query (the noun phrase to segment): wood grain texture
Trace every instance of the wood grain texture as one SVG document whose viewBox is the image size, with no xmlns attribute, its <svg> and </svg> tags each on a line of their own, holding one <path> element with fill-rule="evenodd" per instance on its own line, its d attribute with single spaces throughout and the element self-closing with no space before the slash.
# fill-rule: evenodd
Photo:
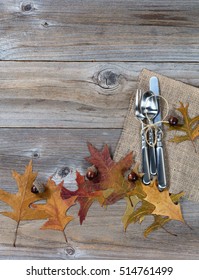
<svg viewBox="0 0 199 280">
<path fill-rule="evenodd" d="M 100 149 L 104 143 L 109 144 L 113 153 L 119 138 L 131 96 L 137 88 L 137 79 L 141 69 L 146 68 L 198 87 L 199 59 L 199 5 L 199 1 L 175 0 L 158 1 L 146 0 L 98 0 L 65 0 L 28 1 L 24 0 L 1 0 L 0 5 L 0 140 L 0 186 L 10 192 L 16 192 L 16 184 L 10 175 L 13 168 L 21 174 L 29 161 L 33 159 L 34 171 L 39 171 L 38 179 L 43 183 L 51 174 L 58 183 L 63 179 L 68 188 L 75 189 L 75 169 L 84 173 L 88 165 L 84 159 L 88 154 L 85 142 L 90 141 Z M 77 215 L 78 205 L 70 210 L 75 219 L 66 229 L 67 238 L 74 249 L 74 255 L 67 250 L 62 234 L 50 230 L 46 231 L 39 230 L 42 221 L 20 222 L 17 248 L 11 247 L 16 223 L 0 214 L 0 259 L 199 259 L 199 204 L 184 199 L 182 205 L 185 220 L 193 229 L 176 221 L 166 225 L 166 229 L 178 235 L 175 237 L 162 230 L 155 232 L 146 239 L 141 234 L 150 221 L 146 220 L 140 225 L 130 225 L 126 234 L 123 230 L 121 219 L 125 209 L 125 201 L 121 201 L 105 210 L 96 204 L 93 205 L 84 224 L 80 227 Z M 10 208 L 0 201 L 0 211 Z"/>
<path fill-rule="evenodd" d="M 0 46 L 0 60 L 31 60 L 62 61 L 145 61 L 198 61 L 199 49 L 198 19 L 199 15 L 199 5 L 198 1 L 174 1 L 170 0 L 164 1 L 140 0 L 142 1 L 130 0 L 113 0 L 107 1 L 103 0 L 97 1 L 89 0 L 83 1 L 79 0 L 75 2 L 71 0 L 64 1 L 60 0 L 53 1 L 49 0 L 44 1 L 36 0 L 30 2 L 18 0 L 2 0 L 0 4 L 1 18 L 1 22 L 0 35 L 1 39 Z"/>
<path fill-rule="evenodd" d="M 132 94 L 136 93 L 138 75 L 143 68 L 146 68 L 199 87 L 198 73 L 199 69 L 198 63 L 125 63 L 108 63 L 104 62 L 98 63 L 79 63 L 35 62 L 0 62 L 0 127 L 28 127 L 81 128 L 122 128 Z"/>
<path fill-rule="evenodd" d="M 16 189 L 16 184 L 11 175 L 11 171 L 15 170 L 20 173 L 24 172 L 25 167 L 32 158 L 33 162 L 34 170 L 39 172 L 38 179 L 46 182 L 49 176 L 55 175 L 55 177 L 59 182 L 63 179 L 74 187 L 76 169 L 83 173 L 89 165 L 84 159 L 85 157 L 90 156 L 87 147 L 87 142 L 90 142 L 101 150 L 104 144 L 108 144 L 112 153 L 113 153 L 120 135 L 121 130 L 115 129 L 89 129 L 85 130 L 79 129 L 12 129 L 0 129 L 0 136 L 1 141 L 0 152 L 0 187 L 12 192 Z M 68 176 L 64 177 L 64 168 L 68 168 L 71 172 Z"/>
<path fill-rule="evenodd" d="M 195 203 L 184 201 L 182 206 L 186 222 L 193 228 L 192 230 L 185 225 L 179 222 L 172 222 L 166 226 L 166 229 L 173 233 L 177 234 L 177 236 L 173 236 L 167 233 L 163 230 L 159 230 L 150 235 L 147 239 L 143 237 L 142 232 L 152 220 L 148 219 L 141 224 L 130 225 L 126 233 L 123 230 L 121 219 L 125 209 L 125 202 L 121 201 L 105 210 L 95 203 L 90 210 L 87 218 L 82 226 L 80 226 L 77 215 L 78 207 L 71 209 L 70 214 L 75 215 L 75 220 L 70 223 L 65 231 L 69 242 L 74 250 L 74 254 L 70 255 L 66 252 L 68 248 L 61 233 L 50 230 L 40 230 L 43 221 L 20 222 L 20 224 L 17 247 L 13 249 L 12 244 L 15 226 L 15 222 L 10 220 L 6 217 L 0 216 L 1 227 L 0 232 L 1 237 L 0 242 L 0 259 L 95 259 L 199 259 L 198 251 L 199 249 L 199 222 L 198 218 L 199 214 L 199 205 Z"/>
<path fill-rule="evenodd" d="M 175 237 L 161 230 L 151 235 L 146 239 L 141 235 L 143 231 L 149 224 L 149 219 L 141 225 L 131 225 L 124 234 L 121 218 L 125 210 L 125 202 L 121 201 L 105 210 L 101 208 L 98 204 L 94 204 L 89 212 L 87 220 L 80 227 L 77 215 L 78 209 L 78 205 L 71 209 L 70 213 L 75 216 L 75 220 L 67 227 L 66 231 L 69 242 L 75 251 L 73 255 L 69 255 L 62 234 L 54 231 L 43 231 L 39 229 L 43 221 L 21 222 L 17 242 L 17 249 L 12 247 L 12 243 L 15 226 L 15 222 L 1 215 L 0 216 L 1 230 L 0 228 L 0 259 L 77 259 L 157 259 L 199 259 L 198 251 L 199 247 L 199 204 L 184 200 L 182 206 L 186 222 L 194 229 L 190 230 L 186 225 L 176 222 L 169 223 L 166 228 L 179 236 Z M 84 173 L 88 165 L 84 159 L 88 154 L 86 147 L 86 142 L 91 141 L 100 149 L 104 143 L 108 143 L 113 153 L 121 131 L 117 129 L 91 129 L 86 131 L 78 129 L 0 129 L 0 136 L 1 141 L 0 156 L 0 186 L 11 192 L 16 192 L 16 184 L 11 175 L 11 170 L 16 169 L 19 173 L 23 173 L 25 165 L 33 158 L 34 171 L 39 171 L 38 179 L 42 182 L 46 181 L 48 177 L 54 174 L 54 177 L 58 183 L 64 178 L 65 185 L 71 189 L 75 189 L 75 168 Z M 64 177 L 60 176 L 65 168 L 69 168 L 72 172 Z M 0 211 L 10 208 L 0 201 Z"/>
</svg>

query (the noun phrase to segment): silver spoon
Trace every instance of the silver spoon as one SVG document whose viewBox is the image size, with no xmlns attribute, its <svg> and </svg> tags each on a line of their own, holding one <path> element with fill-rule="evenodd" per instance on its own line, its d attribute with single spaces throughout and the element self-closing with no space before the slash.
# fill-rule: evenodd
<svg viewBox="0 0 199 280">
<path fill-rule="evenodd" d="M 141 106 L 142 112 L 145 117 L 146 120 L 149 120 L 149 124 L 153 124 L 154 120 L 158 113 L 158 104 L 157 99 L 153 93 L 152 91 L 148 91 L 144 93 L 141 100 Z M 149 156 L 150 174 L 153 175 L 153 176 L 157 174 L 156 159 L 155 147 L 153 146 L 154 142 L 154 137 L 153 130 L 151 129 L 149 129 Z"/>
<path fill-rule="evenodd" d="M 142 150 L 142 171 L 144 174 L 142 179 L 144 184 L 148 185 L 149 183 L 150 185 L 150 176 L 149 162 L 148 155 L 148 145 L 147 145 L 143 129 L 144 127 L 143 121 L 145 118 L 146 117 L 142 114 L 141 105 L 142 94 L 141 90 L 137 90 L 136 94 L 135 103 L 135 114 L 138 120 L 140 120 L 142 124 L 141 142 Z"/>
</svg>

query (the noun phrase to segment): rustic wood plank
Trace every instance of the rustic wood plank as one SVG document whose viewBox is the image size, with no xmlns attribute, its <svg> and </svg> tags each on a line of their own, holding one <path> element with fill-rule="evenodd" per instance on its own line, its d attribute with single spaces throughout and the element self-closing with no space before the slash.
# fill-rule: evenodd
<svg viewBox="0 0 199 280">
<path fill-rule="evenodd" d="M 141 225 L 131 225 L 126 233 L 123 232 L 121 218 L 125 209 L 125 202 L 121 201 L 111 206 L 106 210 L 102 209 L 97 203 L 93 205 L 84 224 L 80 227 L 77 215 L 78 209 L 78 204 L 69 212 L 75 216 L 75 220 L 67 227 L 66 232 L 69 242 L 75 251 L 73 255 L 68 255 L 66 246 L 64 242 L 62 234 L 54 231 L 43 231 L 39 229 L 42 224 L 42 221 L 21 222 L 17 242 L 17 248 L 12 248 L 12 244 L 15 226 L 15 222 L 0 214 L 0 221 L 1 225 L 0 232 L 0 259 L 158 259 L 199 259 L 198 251 L 199 247 L 199 204 L 184 200 L 182 206 L 186 222 L 194 229 L 192 230 L 185 225 L 175 222 L 168 224 L 166 229 L 178 235 L 177 237 L 168 234 L 161 230 L 153 234 L 146 239 L 141 235 L 145 227 L 146 228 L 150 221 L 148 220 Z M 104 143 L 110 144 L 113 153 L 120 134 L 120 129 L 90 129 L 88 130 L 72 129 L 5 129 L 1 128 L 0 133 L 1 144 L 0 151 L 0 186 L 9 191 L 16 192 L 16 185 L 14 181 L 11 177 L 11 170 L 15 169 L 22 174 L 24 167 L 32 158 L 35 171 L 39 171 L 39 177 L 40 181 L 45 182 L 48 177 L 54 173 L 57 182 L 64 179 L 66 185 L 72 189 L 75 188 L 74 180 L 75 176 L 75 168 L 84 173 L 88 165 L 83 158 L 89 155 L 86 148 L 86 142 L 90 141 L 100 149 Z M 72 169 L 74 171 L 66 176 L 61 178 L 60 174 L 63 175 L 66 168 Z M 10 208 L 2 202 L 0 202 L 0 211 Z"/>
<path fill-rule="evenodd" d="M 11 169 L 22 173 L 26 164 L 33 158 L 34 171 L 39 170 L 39 180 L 43 182 L 53 173 L 57 182 L 63 180 L 71 189 L 75 188 L 75 169 L 84 173 L 88 165 L 84 159 L 88 154 L 85 143 L 89 141 L 101 148 L 104 143 L 109 144 L 113 152 L 117 143 L 132 93 L 136 90 L 138 76 L 143 67 L 199 87 L 198 71 L 199 39 L 198 29 L 199 25 L 199 1 L 176 1 L 128 0 L 93 1 L 51 0 L 41 1 L 1 0 L 0 5 L 1 16 L 0 35 L 0 62 L 0 141 L 0 186 L 8 191 L 16 192 L 16 185 L 11 176 Z M 16 249 L 11 246 L 15 228 L 15 222 L 0 214 L 0 259 L 152 259 L 199 259 L 199 204 L 184 200 L 182 206 L 185 220 L 193 229 L 175 221 L 165 226 L 168 230 L 178 235 L 177 237 L 167 234 L 162 230 L 154 233 L 146 239 L 141 235 L 149 220 L 140 225 L 131 225 L 126 233 L 123 232 L 121 218 L 125 209 L 125 202 L 121 201 L 105 210 L 94 203 L 84 224 L 80 227 L 77 215 L 78 205 L 70 210 L 75 219 L 67 228 L 66 232 L 69 241 L 75 250 L 73 255 L 68 255 L 62 234 L 53 231 L 39 231 L 42 221 L 20 223 Z M 0 201 L 0 211 L 9 208 Z"/>
<path fill-rule="evenodd" d="M 34 170 L 39 172 L 38 179 L 46 183 L 47 178 L 55 173 L 55 177 L 59 182 L 63 179 L 74 186 L 75 173 L 76 169 L 83 173 L 85 172 L 89 164 L 83 159 L 88 156 L 87 142 L 90 142 L 100 148 L 102 148 L 103 144 L 108 144 L 112 152 L 113 152 L 119 139 L 121 130 L 115 129 L 36 129 L 11 129 L 0 129 L 0 139 L 1 143 L 0 148 L 0 187 L 13 192 L 16 188 L 16 184 L 11 175 L 11 170 L 16 170 L 20 173 L 23 173 L 25 167 L 32 158 L 33 162 Z M 64 177 L 69 169 L 72 172 L 67 175 L 69 176 Z"/>
<path fill-rule="evenodd" d="M 174 1 L 170 0 L 164 1 L 159 1 L 145 0 L 139 1 L 133 0 L 129 1 L 111 0 L 107 2 L 106 0 L 96 1 L 91 0 L 83 1 L 79 0 L 74 2 L 70 0 L 65 1 L 57 0 L 58 1 L 47 0 L 43 2 L 39 0 L 30 1 L 30 2 L 18 0 L 2 0 L 0 4 L 1 16 L 0 41 L 0 60 L 44 60 L 51 61 L 55 60 L 60 61 L 114 61 L 198 61 L 199 49 L 198 19 L 199 15 L 199 5 L 198 1 Z"/>
<path fill-rule="evenodd" d="M 39 229 L 44 221 L 39 221 L 21 222 L 17 242 L 17 247 L 13 249 L 12 244 L 15 226 L 15 222 L 3 216 L 0 216 L 1 227 L 0 230 L 0 259 L 199 259 L 198 251 L 199 249 L 199 218 L 199 204 L 184 201 L 182 205 L 183 210 L 186 221 L 193 228 L 192 230 L 185 225 L 179 222 L 173 222 L 167 225 L 166 229 L 178 235 L 177 237 L 169 234 L 162 230 L 153 233 L 147 238 L 142 237 L 142 233 L 151 220 L 147 219 L 142 225 L 130 225 L 126 233 L 123 231 L 121 219 L 125 209 L 125 204 L 123 200 L 105 210 L 97 204 L 93 205 L 84 224 L 80 227 L 77 216 L 78 206 L 70 212 L 76 218 L 67 227 L 66 232 L 69 242 L 74 250 L 74 254 L 70 256 L 67 252 L 68 247 L 64 241 L 62 233 L 58 233 L 52 230 L 43 231 Z"/>
<path fill-rule="evenodd" d="M 158 72 L 173 78 L 179 80 L 189 83 L 195 86 L 199 86 L 198 74 L 199 70 L 199 63 L 128 63 L 77 63 L 39 62 L 0 62 L 0 127 L 43 127 L 66 128 L 122 128 L 124 119 L 129 105 L 130 96 L 136 91 L 138 75 L 144 67 Z"/>
</svg>

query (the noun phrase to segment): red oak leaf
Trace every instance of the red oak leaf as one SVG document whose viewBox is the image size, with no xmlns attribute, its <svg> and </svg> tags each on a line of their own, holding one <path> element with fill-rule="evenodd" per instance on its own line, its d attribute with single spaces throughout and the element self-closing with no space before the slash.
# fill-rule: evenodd
<svg viewBox="0 0 199 280">
<path fill-rule="evenodd" d="M 73 191 L 66 189 L 62 184 L 61 193 L 61 197 L 65 200 L 66 200 L 74 196 L 77 197 L 77 201 L 78 201 L 80 205 L 80 209 L 78 213 L 78 215 L 80 218 L 80 224 L 82 224 L 85 219 L 85 218 L 90 207 L 94 201 L 99 201 L 101 205 L 102 204 L 104 199 L 103 196 L 103 192 L 95 189 L 95 183 L 91 181 L 85 179 L 85 176 L 82 176 L 77 170 L 76 175 L 76 180 L 78 188 L 77 190 Z M 97 187 L 96 188 L 98 188 L 98 183 L 96 183 Z"/>
<path fill-rule="evenodd" d="M 109 205 L 114 203 L 127 195 L 130 190 L 134 187 L 134 184 L 128 181 L 125 177 L 125 172 L 131 168 L 133 161 L 132 153 L 130 153 L 125 157 L 116 163 L 112 159 L 107 145 L 105 145 L 101 151 L 97 149 L 89 143 L 88 148 L 91 156 L 85 159 L 97 168 L 98 172 L 96 177 L 92 180 L 88 180 L 78 172 L 75 174 L 77 175 L 76 180 L 78 189 L 74 191 L 71 191 L 63 187 L 62 188 L 61 195 L 63 199 L 67 199 L 73 196 L 77 196 L 77 200 L 80 205 L 79 215 L 81 225 L 84 220 L 90 207 L 94 201 L 98 201 L 102 205 Z"/>
</svg>

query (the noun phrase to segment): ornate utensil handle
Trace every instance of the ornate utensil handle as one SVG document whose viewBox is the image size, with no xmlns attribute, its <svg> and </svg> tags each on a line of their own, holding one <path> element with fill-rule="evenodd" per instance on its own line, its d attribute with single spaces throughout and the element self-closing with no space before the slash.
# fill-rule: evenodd
<svg viewBox="0 0 199 280">
<path fill-rule="evenodd" d="M 144 184 L 150 184 L 150 173 L 149 162 L 148 151 L 148 147 L 146 141 L 144 131 L 141 136 L 142 138 L 142 170 L 144 174 L 142 179 Z"/>
<path fill-rule="evenodd" d="M 153 147 L 154 141 L 154 136 L 153 131 L 151 128 L 149 131 L 149 158 L 150 172 L 152 176 L 153 174 L 153 176 L 157 174 L 156 161 L 156 153 L 154 145 Z"/>
<path fill-rule="evenodd" d="M 158 183 L 158 187 L 160 191 L 165 189 L 167 187 L 166 176 L 165 167 L 164 154 L 162 142 L 162 133 L 160 130 L 157 134 L 157 140 L 156 153 L 157 169 Z"/>
</svg>

